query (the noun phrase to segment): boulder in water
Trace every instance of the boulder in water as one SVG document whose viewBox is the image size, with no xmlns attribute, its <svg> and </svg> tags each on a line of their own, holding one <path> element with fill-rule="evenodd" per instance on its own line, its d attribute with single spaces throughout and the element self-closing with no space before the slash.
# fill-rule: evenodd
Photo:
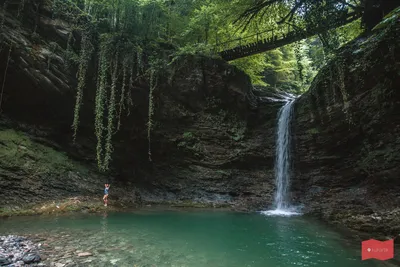
<svg viewBox="0 0 400 267">
<path fill-rule="evenodd" d="M 8 258 L 9 257 L 5 257 L 5 255 L 0 255 L 0 266 L 8 265 L 12 263 Z"/>
<path fill-rule="evenodd" d="M 22 257 L 22 261 L 25 263 L 30 264 L 28 263 L 40 262 L 41 258 L 40 255 L 34 252 L 31 252 L 26 254 Z"/>
</svg>

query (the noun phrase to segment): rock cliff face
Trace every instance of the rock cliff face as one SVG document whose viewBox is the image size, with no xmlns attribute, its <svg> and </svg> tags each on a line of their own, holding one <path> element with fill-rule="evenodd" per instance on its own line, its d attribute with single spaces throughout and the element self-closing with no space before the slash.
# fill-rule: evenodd
<svg viewBox="0 0 400 267">
<path fill-rule="evenodd" d="M 1 130 L 3 135 L 0 166 L 2 173 L 0 183 L 8 185 L 7 195 L 0 200 L 0 206 L 24 205 L 25 201 L 32 203 L 75 195 L 101 195 L 102 183 L 112 180 L 114 191 L 113 198 L 123 198 L 130 202 L 159 203 L 169 202 L 182 205 L 210 204 L 260 208 L 270 204 L 273 193 L 273 166 L 275 119 L 280 104 L 259 104 L 258 99 L 253 93 L 249 78 L 242 72 L 223 61 L 191 56 L 181 57 L 165 81 L 161 81 L 154 92 L 155 113 L 154 118 L 155 126 L 151 134 L 151 144 L 152 161 L 148 161 L 147 119 L 149 83 L 135 83 L 132 93 L 134 104 L 130 116 L 122 117 L 122 128 L 114 137 L 115 150 L 113 155 L 112 170 L 107 177 L 96 172 L 93 102 L 96 89 L 90 79 L 84 94 L 84 102 L 77 142 L 73 144 L 71 126 L 73 115 L 76 81 L 75 70 L 68 67 L 65 57 L 66 39 L 71 31 L 79 44 L 79 33 L 74 32 L 68 21 L 49 18 L 48 6 L 39 6 L 37 15 L 27 12 L 19 20 L 15 8 L 9 7 L 8 12 L 0 14 L 5 20 L 2 36 L 3 49 L 1 55 L 2 62 L 9 61 L 9 65 L 1 64 L 0 74 L 7 72 L 2 105 Z M 40 165 L 46 165 L 46 171 L 38 171 Z M 60 159 L 52 163 L 51 157 Z M 36 29 L 34 35 L 31 28 Z"/>
<path fill-rule="evenodd" d="M 356 40 L 344 48 L 334 60 L 319 72 L 310 90 L 296 102 L 296 118 L 294 124 L 296 145 L 294 149 L 296 156 L 293 189 L 296 193 L 296 198 L 304 203 L 308 211 L 328 221 L 347 225 L 351 228 L 371 233 L 378 232 L 390 237 L 395 237 L 400 234 L 400 178 L 400 112 L 400 74 L 399 70 L 400 64 L 400 22 L 396 19 L 370 36 Z"/>
<path fill-rule="evenodd" d="M 67 66 L 65 58 L 66 42 L 71 31 L 79 45 L 79 33 L 74 32 L 68 20 L 50 19 L 48 9 L 45 5 L 38 8 L 36 13 L 27 12 L 21 17 L 17 17 L 17 8 L 10 6 L 6 13 L 0 8 L 0 16 L 5 18 L 1 33 L 0 72 L 1 78 L 6 74 L 0 117 L 0 185 L 7 188 L 0 199 L 0 208 L 17 207 L 76 196 L 101 197 L 103 183 L 108 180 L 113 184 L 111 201 L 135 203 L 169 203 L 183 205 L 211 204 L 236 206 L 254 210 L 267 207 L 272 201 L 274 189 L 274 164 L 276 116 L 281 104 L 263 102 L 261 97 L 256 97 L 248 77 L 237 69 L 220 60 L 187 56 L 176 62 L 175 70 L 155 89 L 155 126 L 151 134 L 152 162 L 148 160 L 147 120 L 149 87 L 146 82 L 135 84 L 131 93 L 134 103 L 130 116 L 122 117 L 122 128 L 114 137 L 115 147 L 110 175 L 104 175 L 97 172 L 95 160 L 96 141 L 93 124 L 94 82 L 89 80 L 85 94 L 77 143 L 72 142 L 72 125 L 76 82 L 76 70 Z M 292 187 L 294 201 L 305 204 L 305 211 L 329 221 L 344 224 L 354 229 L 394 236 L 399 233 L 400 174 L 400 131 L 399 54 L 399 22 L 394 22 L 367 38 L 356 40 L 344 48 L 339 55 L 320 72 L 308 93 L 297 100 L 295 107 L 294 136 L 294 172 Z"/>
</svg>

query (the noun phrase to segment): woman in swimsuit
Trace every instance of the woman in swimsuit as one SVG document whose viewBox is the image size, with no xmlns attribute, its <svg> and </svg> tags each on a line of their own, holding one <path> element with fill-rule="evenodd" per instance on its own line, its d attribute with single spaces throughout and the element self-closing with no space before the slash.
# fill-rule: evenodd
<svg viewBox="0 0 400 267">
<path fill-rule="evenodd" d="M 104 206 L 107 206 L 108 200 L 109 189 L 110 185 L 109 184 L 105 184 L 104 194 L 103 198 L 104 204 Z"/>
</svg>

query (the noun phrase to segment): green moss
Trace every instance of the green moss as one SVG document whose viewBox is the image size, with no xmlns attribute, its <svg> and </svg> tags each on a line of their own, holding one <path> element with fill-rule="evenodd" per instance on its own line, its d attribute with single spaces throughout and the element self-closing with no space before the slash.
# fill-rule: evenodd
<svg viewBox="0 0 400 267">
<path fill-rule="evenodd" d="M 198 153 L 202 151 L 202 147 L 199 142 L 201 141 L 197 138 L 195 136 L 192 132 L 186 132 L 182 134 L 182 139 L 177 145 L 178 147 L 187 149 L 198 155 Z"/>
<path fill-rule="evenodd" d="M 373 31 L 385 28 L 389 26 L 390 24 L 395 23 L 400 16 L 400 7 L 398 7 L 385 16 L 382 21 L 373 28 Z"/>
<path fill-rule="evenodd" d="M 8 129 L 6 130 L 0 130 L 0 165 L 9 168 L 19 168 L 33 174 L 59 173 L 70 170 L 75 169 L 75 167 L 71 160 L 63 153 L 38 143 L 32 141 L 25 133 Z"/>
<path fill-rule="evenodd" d="M 241 120 L 235 115 L 231 116 L 230 116 L 228 120 L 229 122 L 232 126 L 232 128 L 228 130 L 228 132 L 233 140 L 237 142 L 243 139 L 244 139 L 246 130 L 246 122 Z"/>
<path fill-rule="evenodd" d="M 183 132 L 183 138 L 186 139 L 190 139 L 194 138 L 194 137 L 193 133 L 189 132 L 185 132 L 184 134 Z"/>
<path fill-rule="evenodd" d="M 307 129 L 307 133 L 312 135 L 317 134 L 321 133 L 320 132 L 318 128 L 312 128 L 308 130 Z"/>
</svg>

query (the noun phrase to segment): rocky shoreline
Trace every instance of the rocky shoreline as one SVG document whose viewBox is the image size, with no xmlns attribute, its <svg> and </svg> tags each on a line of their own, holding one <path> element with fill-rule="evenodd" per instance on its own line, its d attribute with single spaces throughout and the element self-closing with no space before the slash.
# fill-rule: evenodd
<svg viewBox="0 0 400 267">
<path fill-rule="evenodd" d="M 7 236 L 0 236 L 0 266 L 18 267 L 22 266 L 26 266 L 27 263 L 30 266 L 44 266 L 46 264 L 40 263 L 42 259 L 39 252 L 42 243 L 35 243 L 28 239 L 27 238 L 13 235 L 9 235 Z"/>
<path fill-rule="evenodd" d="M 30 267 L 41 266 L 46 267 L 62 267 L 83 266 L 78 264 L 90 263 L 94 260 L 89 258 L 94 255 L 90 252 L 73 249 L 71 246 L 63 247 L 63 241 L 68 239 L 69 235 L 56 235 L 52 234 L 47 236 L 36 234 L 34 235 L 27 235 L 26 237 L 14 235 L 0 236 L 0 266 L 15 267 L 29 266 Z M 54 246 L 53 242 L 57 241 L 58 246 Z"/>
</svg>

